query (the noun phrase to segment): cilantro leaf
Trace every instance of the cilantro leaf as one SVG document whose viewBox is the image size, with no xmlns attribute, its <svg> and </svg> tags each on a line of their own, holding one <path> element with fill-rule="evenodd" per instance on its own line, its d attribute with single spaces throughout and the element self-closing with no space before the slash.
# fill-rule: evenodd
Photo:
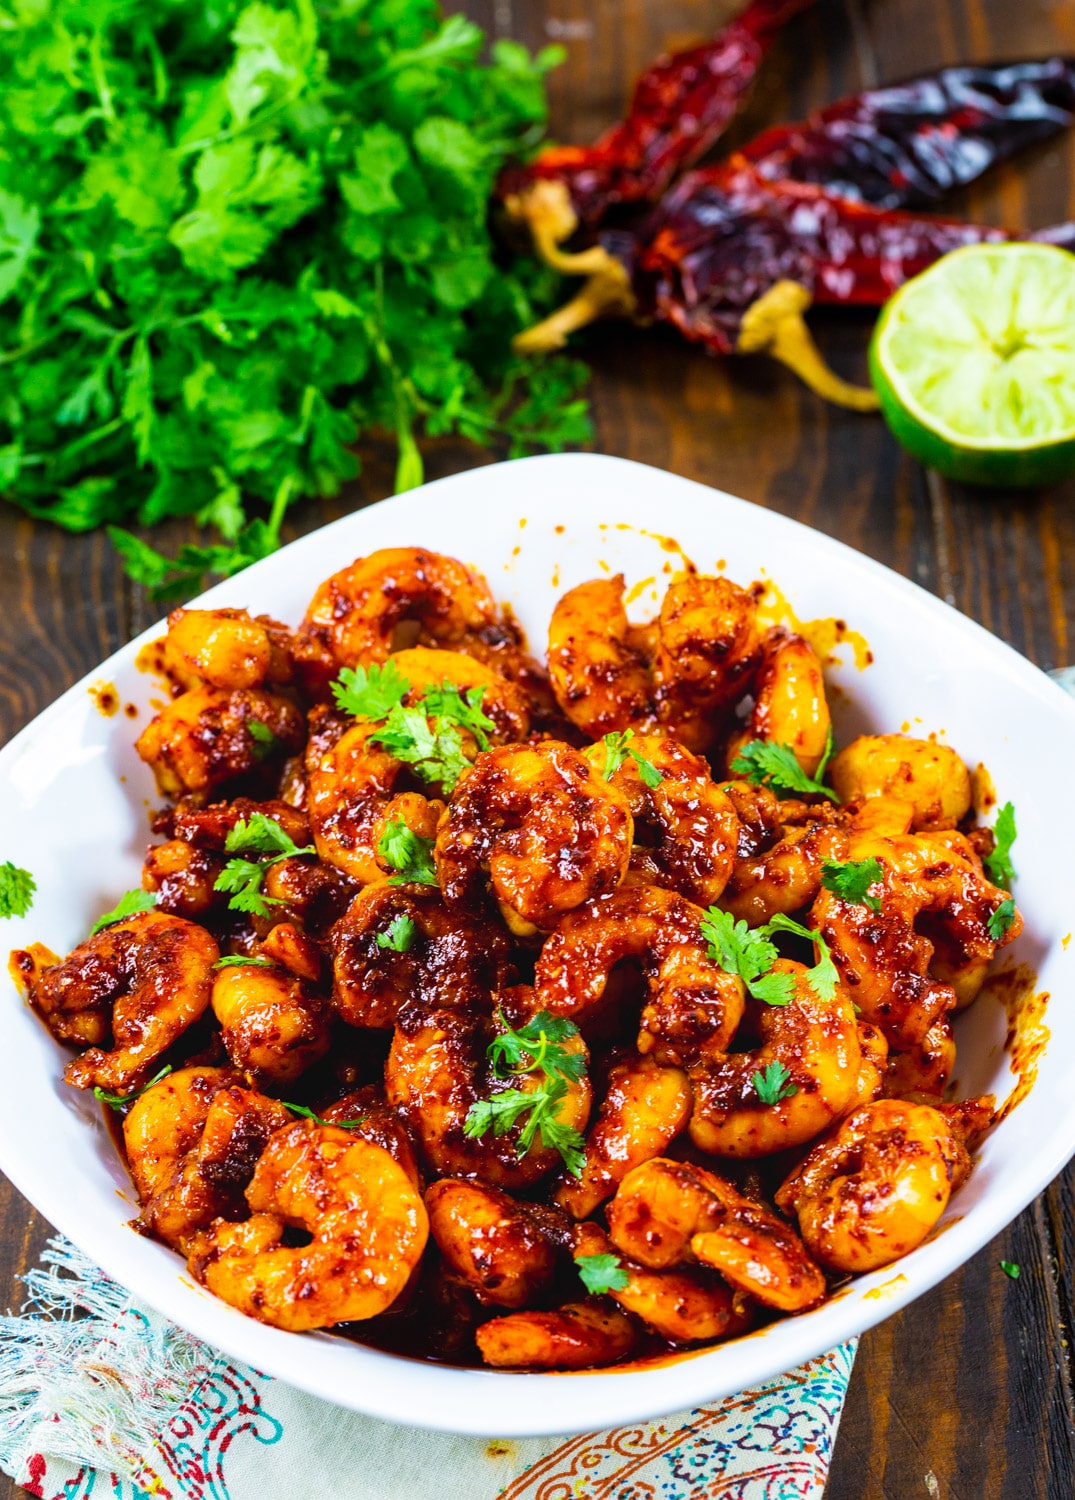
<svg viewBox="0 0 1075 1500">
<path fill-rule="evenodd" d="M 257 957 L 240 954 L 222 956 L 213 966 L 214 970 L 230 967 L 267 967 L 272 968 L 276 967 L 274 961 L 265 957 Z"/>
<path fill-rule="evenodd" d="M 138 913 L 150 910 L 156 906 L 156 894 L 138 888 L 127 892 L 112 910 L 99 917 L 90 929 L 90 936 L 94 936 L 103 929 Z"/>
<path fill-rule="evenodd" d="M 990 936 L 994 942 L 1000 942 L 1010 929 L 1014 921 L 1016 913 L 1015 903 L 1011 897 L 1006 897 L 990 915 L 988 919 L 987 928 Z"/>
<path fill-rule="evenodd" d="M 624 731 L 610 732 L 603 736 L 602 742 L 605 748 L 603 778 L 609 782 L 628 756 L 632 758 L 636 765 L 643 783 L 651 789 L 661 784 L 664 776 L 651 762 L 638 751 L 630 746 L 630 742 L 634 737 L 634 730 L 629 728 Z"/>
<path fill-rule="evenodd" d="M 881 911 L 882 904 L 881 897 L 869 894 L 871 886 L 883 884 L 884 872 L 880 861 L 875 858 L 869 858 L 864 860 L 843 862 L 825 861 L 822 866 L 822 886 L 848 903 L 866 906 L 876 913 Z"/>
<path fill-rule="evenodd" d="M 441 685 L 432 685 L 425 690 L 420 701 L 426 712 L 435 720 L 444 720 L 470 732 L 473 736 L 480 751 L 489 749 L 489 735 L 495 731 L 495 724 L 486 716 L 481 707 L 486 689 L 484 685 L 476 686 L 461 693 L 455 685 L 445 680 Z"/>
<path fill-rule="evenodd" d="M 432 856 L 433 840 L 417 835 L 402 820 L 396 819 L 388 822 L 378 842 L 378 853 L 387 865 L 398 873 L 389 878 L 388 883 L 394 885 L 413 883 L 436 886 L 438 882 Z"/>
<path fill-rule="evenodd" d="M 791 793 L 822 795 L 834 802 L 838 801 L 836 793 L 822 785 L 820 779 L 831 753 L 832 737 L 830 732 L 827 747 L 815 779 L 807 776 L 800 766 L 793 749 L 788 745 L 756 738 L 742 747 L 730 765 L 730 770 L 754 784 L 770 786 L 779 796 Z"/>
<path fill-rule="evenodd" d="M 15 865 L 9 860 L 0 865 L 0 919 L 26 915 L 30 910 L 37 887 L 33 876 L 29 871 Z"/>
<path fill-rule="evenodd" d="M 558 1119 L 557 1108 L 567 1094 L 569 1083 L 580 1080 L 586 1067 L 583 1053 L 566 1051 L 560 1043 L 579 1034 L 576 1025 L 567 1019 L 542 1011 L 518 1030 L 508 1027 L 500 1016 L 501 1030 L 486 1048 L 494 1077 L 542 1073 L 542 1082 L 531 1091 L 512 1088 L 495 1093 L 490 1099 L 476 1101 L 469 1110 L 463 1127 L 467 1137 L 478 1138 L 491 1129 L 495 1135 L 503 1135 L 527 1115 L 519 1135 L 518 1156 L 525 1157 L 540 1132 L 542 1145 L 559 1153 L 569 1173 L 581 1175 L 585 1157 L 585 1143 L 580 1131 Z"/>
<path fill-rule="evenodd" d="M 824 1000 L 831 1000 L 835 995 L 839 982 L 839 975 L 832 957 L 830 948 L 818 929 L 809 929 L 784 914 L 777 914 L 762 929 L 768 934 L 777 931 L 785 931 L 813 942 L 819 948 L 820 956 L 815 966 L 807 972 L 807 980 L 818 997 Z"/>
<path fill-rule="evenodd" d="M 780 1060 L 773 1060 L 762 1070 L 756 1070 L 751 1076 L 751 1082 L 760 1101 L 766 1105 L 774 1105 L 797 1094 L 798 1086 L 790 1083 L 790 1071 Z"/>
<path fill-rule="evenodd" d="M 370 741 L 381 744 L 395 758 L 403 763 L 412 765 L 426 781 L 440 783 L 449 794 L 470 763 L 463 753 L 460 731 L 454 724 L 438 718 L 431 722 L 422 704 L 409 708 L 397 705 L 390 712 L 383 726 L 370 736 Z"/>
<path fill-rule="evenodd" d="M 592 1255 L 577 1255 L 573 1257 L 581 1280 L 589 1293 L 599 1295 L 624 1288 L 628 1285 L 629 1277 L 619 1258 L 613 1254 L 607 1253 Z"/>
<path fill-rule="evenodd" d="M 700 923 L 701 933 L 708 945 L 709 956 L 727 972 L 738 976 L 754 998 L 771 1005 L 787 1005 L 792 997 L 794 985 L 792 975 L 769 973 L 779 953 L 764 929 L 751 930 L 743 919 L 736 921 L 731 914 L 713 905 Z"/>
<path fill-rule="evenodd" d="M 379 948 L 391 950 L 398 953 L 408 953 L 413 945 L 417 930 L 414 920 L 403 913 L 399 913 L 388 926 L 387 931 L 376 933 L 376 943 Z"/>
<path fill-rule="evenodd" d="M 256 718 L 248 718 L 246 722 L 246 727 L 253 741 L 253 752 L 256 760 L 260 762 L 270 757 L 280 749 L 281 742 L 271 729 L 260 720 Z"/>
<path fill-rule="evenodd" d="M 1010 859 L 1010 852 L 1017 836 L 1017 831 L 1014 805 L 1009 801 L 999 810 L 994 826 L 995 846 L 993 852 L 985 858 L 984 865 L 991 882 L 1002 888 L 1009 891 L 1015 879 L 1015 872 Z"/>
<path fill-rule="evenodd" d="M 305 1106 L 281 1100 L 280 1102 L 284 1108 L 302 1118 L 312 1119 L 317 1125 L 343 1129 L 356 1127 L 364 1123 L 366 1117 L 341 1122 L 327 1121 Z"/>
<path fill-rule="evenodd" d="M 166 1065 L 152 1078 L 140 1088 L 127 1095 L 121 1095 L 109 1092 L 98 1086 L 94 1086 L 93 1093 L 98 1101 L 107 1105 L 115 1111 L 124 1108 L 139 1098 L 173 1071 L 171 1065 Z"/>
<path fill-rule="evenodd" d="M 256 812 L 237 822 L 226 836 L 225 850 L 234 855 L 271 855 L 264 862 L 235 856 L 227 862 L 214 883 L 214 890 L 230 893 L 229 908 L 257 916 L 267 917 L 271 905 L 283 904 L 280 898 L 263 895 L 261 887 L 268 866 L 286 858 L 315 853 L 314 846 L 298 847 L 279 823 L 262 813 Z"/>
<path fill-rule="evenodd" d="M 358 718 L 372 720 L 379 720 L 387 717 L 391 710 L 401 703 L 410 689 L 410 684 L 403 676 L 394 662 L 390 659 L 382 666 L 374 664 L 369 667 L 343 668 L 338 677 L 330 686 L 334 699 L 340 708 Z"/>
<path fill-rule="evenodd" d="M 1015 1280 L 1019 1279 L 1021 1273 L 1021 1269 L 1019 1265 L 1002 1259 L 998 1264 L 1001 1270 L 1011 1279 Z"/>
</svg>

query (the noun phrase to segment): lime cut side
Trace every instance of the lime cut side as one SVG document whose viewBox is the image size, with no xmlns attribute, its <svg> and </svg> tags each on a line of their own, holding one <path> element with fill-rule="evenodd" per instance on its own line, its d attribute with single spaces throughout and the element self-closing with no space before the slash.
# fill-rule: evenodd
<svg viewBox="0 0 1075 1500">
<path fill-rule="evenodd" d="M 903 286 L 884 308 L 870 348 L 871 372 L 886 419 L 895 434 L 913 454 L 948 476 L 965 482 L 1015 486 L 1050 483 L 1075 472 L 1075 254 L 1044 244 L 1008 243 L 971 246 L 951 253 Z"/>
</svg>

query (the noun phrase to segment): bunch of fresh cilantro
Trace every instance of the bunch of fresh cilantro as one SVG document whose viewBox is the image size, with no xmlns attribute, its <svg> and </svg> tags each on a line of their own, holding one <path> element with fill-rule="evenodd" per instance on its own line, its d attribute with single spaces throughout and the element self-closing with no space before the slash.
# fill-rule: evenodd
<svg viewBox="0 0 1075 1500">
<path fill-rule="evenodd" d="M 159 592 L 182 594 L 207 570 L 229 574 L 276 547 L 287 504 L 305 494 L 330 495 L 358 469 L 352 446 L 364 428 L 388 429 L 398 440 L 397 489 L 423 478 L 415 433 L 458 433 L 481 444 L 502 440 L 512 453 L 582 441 L 589 431 L 579 365 L 563 359 L 532 365 L 511 355 L 510 338 L 554 299 L 555 287 L 530 263 L 502 264 L 487 225 L 490 190 L 503 161 L 536 145 L 545 123 L 544 75 L 557 57 L 500 41 L 482 62 L 483 33 L 460 15 L 442 18 L 435 0 L 153 0 L 13 0 L 0 24 L 0 496 L 73 531 L 130 519 L 147 526 L 168 516 L 191 515 L 220 532 L 218 545 L 185 548 L 173 564 L 118 527 L 112 533 L 133 575 Z"/>
</svg>

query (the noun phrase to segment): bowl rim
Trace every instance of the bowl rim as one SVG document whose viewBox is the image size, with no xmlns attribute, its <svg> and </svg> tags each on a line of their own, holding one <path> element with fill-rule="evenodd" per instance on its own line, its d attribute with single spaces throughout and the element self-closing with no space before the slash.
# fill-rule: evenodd
<svg viewBox="0 0 1075 1500">
<path fill-rule="evenodd" d="M 654 1365 L 582 1372 L 520 1373 L 442 1365 L 391 1354 L 325 1332 L 296 1337 L 248 1319 L 178 1274 L 187 1294 L 169 1299 L 142 1252 L 158 1252 L 185 1270 L 172 1251 L 132 1234 L 124 1243 L 110 1220 L 76 1220 L 59 1182 L 38 1180 L 24 1168 L 15 1131 L 0 1121 L 0 1168 L 46 1218 L 137 1298 L 211 1347 L 323 1399 L 389 1422 L 466 1435 L 516 1437 L 559 1435 L 652 1419 L 766 1383 L 864 1332 L 926 1292 L 977 1252 L 1040 1193 L 1075 1153 L 1075 1102 L 1058 1131 L 1049 1138 L 1018 1182 L 1005 1181 L 992 1194 L 986 1232 L 974 1217 L 953 1222 L 938 1236 L 893 1265 L 860 1277 L 813 1312 L 779 1321 L 725 1344 L 685 1352 Z M 551 508 L 556 508 L 556 471 L 587 471 L 594 484 L 618 483 L 628 470 L 732 516 L 749 513 L 756 522 L 760 506 L 654 467 L 606 455 L 561 453 L 471 468 L 343 515 L 187 602 L 207 607 L 234 602 L 237 580 L 276 566 L 288 554 L 301 569 L 303 551 L 363 528 L 367 516 L 396 508 L 402 516 L 416 498 L 477 484 L 478 493 L 497 472 L 539 467 Z M 777 512 L 763 511 L 776 533 L 801 534 L 835 558 L 876 577 L 888 589 L 980 647 L 1063 722 L 1075 743 L 1075 701 L 1011 646 L 910 580 L 838 540 Z M 0 749 L 0 799 L 7 765 L 110 668 L 128 663 L 162 630 L 158 620 L 82 677 Z M 737 1352 L 734 1374 L 714 1367 L 729 1365 L 728 1350 Z"/>
</svg>

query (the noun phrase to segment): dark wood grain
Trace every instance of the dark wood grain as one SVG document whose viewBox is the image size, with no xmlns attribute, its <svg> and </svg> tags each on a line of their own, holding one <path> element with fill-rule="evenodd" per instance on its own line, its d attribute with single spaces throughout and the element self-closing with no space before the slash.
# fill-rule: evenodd
<svg viewBox="0 0 1075 1500">
<path fill-rule="evenodd" d="M 763 361 L 715 361 L 665 335 L 606 325 L 587 336 L 598 447 L 726 489 L 833 534 L 940 594 L 1046 668 L 1075 654 L 1075 487 L 1032 496 L 964 491 L 929 476 L 899 451 L 880 421 L 823 407 L 780 369 Z M 863 1339 L 828 1487 L 829 1500 L 1071 1500 L 1075 1493 L 1075 1402 L 1069 1356 L 1075 1252 L 1075 1173 L 1068 1171 L 990 1247 L 937 1289 Z M 735 139 L 864 84 L 890 80 L 946 62 L 1075 51 L 1075 6 L 1068 0 L 821 0 L 778 44 Z M 101 537 L 67 537 L 0 508 L 0 740 L 6 737 L 159 612 L 122 579 Z M 535 47 L 557 40 L 567 49 L 567 63 L 553 79 L 554 129 L 562 140 L 587 140 L 616 117 L 634 74 L 662 48 L 703 37 L 732 6 L 717 0 L 472 0 L 464 8 L 494 35 L 512 35 Z M 955 212 L 1032 228 L 1075 215 L 1075 147 L 1069 138 L 1030 153 L 952 203 Z M 18 1278 L 37 1257 L 49 1229 L 9 1184 L 0 1182 L 0 1304 L 18 1304 Z M 363 476 L 337 503 L 296 508 L 293 534 L 389 492 L 392 457 L 378 448 L 364 453 Z M 814 319 L 820 343 L 837 369 L 861 380 L 870 317 L 832 312 Z M 442 443 L 427 455 L 432 478 L 487 459 L 462 443 Z M 1023 1276 L 1013 1283 L 998 1268 L 1001 1257 L 1019 1263 Z M 22 1491 L 0 1479 L 0 1500 Z"/>
</svg>

